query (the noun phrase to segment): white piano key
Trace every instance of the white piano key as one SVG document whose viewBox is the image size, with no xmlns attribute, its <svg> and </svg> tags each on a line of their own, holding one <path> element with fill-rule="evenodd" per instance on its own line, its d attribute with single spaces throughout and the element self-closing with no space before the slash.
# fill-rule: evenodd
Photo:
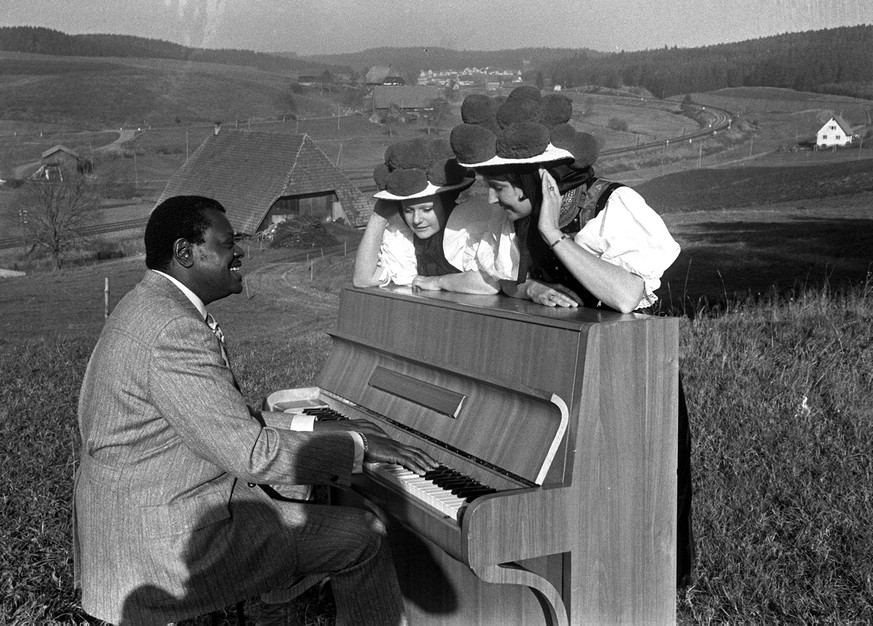
<svg viewBox="0 0 873 626">
<path fill-rule="evenodd" d="M 465 500 L 452 494 L 430 480 L 422 477 L 398 465 L 386 464 L 371 465 L 368 469 L 398 487 L 417 501 L 421 502 L 454 520 L 458 521 L 460 509 L 465 505 Z"/>
</svg>

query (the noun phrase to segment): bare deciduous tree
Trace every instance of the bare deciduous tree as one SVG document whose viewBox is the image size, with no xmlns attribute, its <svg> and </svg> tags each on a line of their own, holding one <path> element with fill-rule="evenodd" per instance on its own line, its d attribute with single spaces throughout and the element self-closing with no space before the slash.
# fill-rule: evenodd
<svg viewBox="0 0 873 626">
<path fill-rule="evenodd" d="M 424 119 L 427 125 L 427 133 L 431 134 L 432 127 L 436 127 L 440 125 L 450 112 L 450 103 L 444 98 L 440 97 L 430 100 L 428 107 L 423 114 Z"/>
<path fill-rule="evenodd" d="M 400 123 L 404 118 L 404 114 L 402 109 L 397 104 L 391 103 L 385 116 L 385 120 L 388 130 L 389 137 L 393 137 L 393 132 L 394 126 Z"/>
<path fill-rule="evenodd" d="M 46 250 L 51 256 L 54 269 L 59 269 L 62 264 L 62 253 L 73 248 L 82 237 L 81 228 L 92 220 L 93 210 L 97 205 L 98 197 L 95 186 L 91 184 L 85 176 L 68 172 L 61 180 L 30 180 L 20 187 L 16 200 L 17 209 L 27 212 L 29 223 L 29 237 L 36 248 Z"/>
</svg>

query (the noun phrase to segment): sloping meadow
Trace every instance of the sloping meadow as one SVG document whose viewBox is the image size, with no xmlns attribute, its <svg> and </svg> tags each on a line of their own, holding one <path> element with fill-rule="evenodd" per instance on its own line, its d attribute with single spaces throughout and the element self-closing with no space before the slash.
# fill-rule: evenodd
<svg viewBox="0 0 873 626">
<path fill-rule="evenodd" d="M 873 511 L 873 330 L 871 306 L 873 284 L 834 294 L 824 290 L 799 294 L 797 298 L 769 298 L 731 305 L 716 316 L 703 313 L 683 321 L 682 362 L 693 428 L 694 522 L 698 545 L 697 581 L 679 599 L 681 623 L 870 623 L 873 619 L 873 531 L 869 522 Z"/>
<path fill-rule="evenodd" d="M 677 597 L 679 623 L 868 623 L 873 621 L 873 535 L 869 522 L 873 514 L 873 434 L 871 400 L 873 381 L 873 285 L 868 283 L 846 291 L 818 290 L 726 304 L 717 310 L 700 310 L 682 319 L 681 368 L 690 407 L 693 433 L 694 523 L 698 552 L 694 583 Z M 0 624 L 84 623 L 72 585 L 70 504 L 78 442 L 76 406 L 79 385 L 94 339 L 70 333 L 51 338 L 0 343 L 0 550 Z M 300 328 L 291 347 L 279 333 L 260 341 L 237 341 L 234 359 L 244 391 L 263 393 L 264 381 L 280 370 L 282 382 L 310 383 L 324 359 L 323 327 Z M 300 609 L 311 625 L 330 617 L 314 598 Z M 233 321 L 229 303 L 223 317 Z"/>
</svg>

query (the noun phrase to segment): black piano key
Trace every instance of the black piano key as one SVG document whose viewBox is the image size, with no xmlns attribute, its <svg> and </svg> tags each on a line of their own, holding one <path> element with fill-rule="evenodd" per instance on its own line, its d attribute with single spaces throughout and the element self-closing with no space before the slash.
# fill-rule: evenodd
<svg viewBox="0 0 873 626">
<path fill-rule="evenodd" d="M 495 493 L 498 491 L 492 488 L 488 488 L 471 494 L 468 494 L 465 500 L 467 502 L 471 502 L 475 499 L 484 495 L 487 495 L 491 493 Z"/>
<path fill-rule="evenodd" d="M 346 419 L 346 417 L 337 411 L 329 407 L 311 407 L 303 409 L 302 413 L 315 416 L 320 421 L 337 421 Z"/>
<path fill-rule="evenodd" d="M 439 466 L 434 469 L 429 471 L 425 474 L 425 478 L 437 477 L 441 477 L 449 475 L 455 472 L 454 471 L 444 466 Z"/>
<path fill-rule="evenodd" d="M 448 480 L 433 481 L 434 483 L 448 491 L 452 491 L 453 489 L 458 488 L 468 487 L 473 484 L 470 480 L 466 479 L 454 479 Z"/>
<path fill-rule="evenodd" d="M 472 484 L 459 486 L 450 490 L 451 494 L 461 497 L 465 497 L 469 494 L 483 489 L 483 486 L 480 484 Z"/>
</svg>

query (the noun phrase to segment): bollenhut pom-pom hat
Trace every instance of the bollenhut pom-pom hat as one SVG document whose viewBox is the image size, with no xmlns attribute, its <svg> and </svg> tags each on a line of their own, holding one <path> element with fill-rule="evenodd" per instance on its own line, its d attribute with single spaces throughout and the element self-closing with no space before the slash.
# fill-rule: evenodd
<svg viewBox="0 0 873 626">
<path fill-rule="evenodd" d="M 551 143 L 555 146 L 569 151 L 574 156 L 574 162 L 565 166 L 575 170 L 582 170 L 591 166 L 596 162 L 599 154 L 599 146 L 595 137 L 587 133 L 577 131 L 569 124 L 565 123 L 554 126 L 551 130 L 550 135 Z"/>
<path fill-rule="evenodd" d="M 453 128 L 450 135 L 450 143 L 453 151 L 459 163 L 476 163 L 488 160 L 496 156 L 496 150 L 497 134 L 483 125 L 463 123 Z"/>
<path fill-rule="evenodd" d="M 541 99 L 540 91 L 535 88 L 526 86 L 522 86 L 513 90 L 497 111 L 497 122 L 502 129 L 514 124 L 538 121 Z"/>
<path fill-rule="evenodd" d="M 557 125 L 568 123 L 572 115 L 572 100 L 568 97 L 562 94 L 553 93 L 545 96 L 541 99 L 538 113 L 539 115 L 538 120 L 543 124 L 551 128 Z"/>
<path fill-rule="evenodd" d="M 462 105 L 462 118 L 465 122 L 457 126 L 451 131 L 450 144 L 461 167 L 474 168 L 528 164 L 539 164 L 552 166 L 573 161 L 573 154 L 566 149 L 553 145 L 550 136 L 550 126 L 569 121 L 572 111 L 572 102 L 566 97 L 541 96 L 539 90 L 531 86 L 522 86 L 513 90 L 509 95 L 496 109 L 496 127 L 487 114 L 494 107 L 495 101 L 480 94 L 472 94 L 466 97 Z"/>
<path fill-rule="evenodd" d="M 385 160 L 374 169 L 374 178 L 378 191 L 373 197 L 380 199 L 393 200 L 402 200 L 420 198 L 451 190 L 470 186 L 475 179 L 468 170 L 458 164 L 450 145 L 444 139 L 432 140 L 417 138 L 395 143 L 386 149 Z"/>
<path fill-rule="evenodd" d="M 549 132 L 547 128 L 540 124 L 528 121 L 515 123 L 508 126 L 498 135 L 496 143 L 496 155 L 501 158 L 508 159 L 527 159 L 544 153 L 549 146 L 550 142 Z"/>
</svg>

